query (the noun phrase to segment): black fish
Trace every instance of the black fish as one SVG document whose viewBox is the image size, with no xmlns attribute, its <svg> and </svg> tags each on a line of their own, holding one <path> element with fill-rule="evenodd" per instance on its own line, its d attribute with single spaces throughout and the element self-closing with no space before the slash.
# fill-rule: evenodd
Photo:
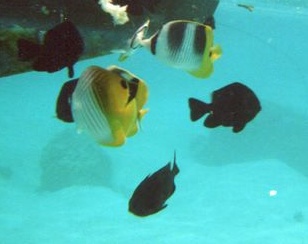
<svg viewBox="0 0 308 244">
<path fill-rule="evenodd" d="M 79 32 L 71 21 L 66 20 L 48 31 L 47 32 L 44 37 L 44 40 L 42 45 L 35 43 L 25 39 L 19 39 L 17 43 L 18 47 L 18 53 L 20 60 L 25 61 L 33 61 L 32 68 L 37 71 L 46 71 L 50 73 L 58 71 L 64 68 L 64 67 L 68 67 L 68 73 L 70 78 L 74 76 L 73 66 L 78 60 L 84 49 L 84 43 L 82 38 Z"/>
<path fill-rule="evenodd" d="M 65 122 L 74 122 L 74 120 L 72 114 L 71 107 L 72 95 L 77 85 L 78 79 L 72 79 L 74 80 L 67 81 L 62 87 L 57 99 L 56 106 L 56 112 L 57 118 Z"/>
<path fill-rule="evenodd" d="M 216 28 L 215 24 L 215 20 L 213 16 L 208 17 L 205 21 L 204 24 L 209 26 L 214 30 Z"/>
<path fill-rule="evenodd" d="M 175 176 L 179 173 L 179 169 L 176 163 L 176 156 L 174 153 L 174 160 L 173 164 L 170 162 L 165 166 L 157 171 L 153 174 L 146 177 L 138 186 L 135 190 L 129 202 L 129 211 L 134 214 L 138 216 L 145 216 L 153 214 L 158 212 L 166 207 L 165 201 L 174 193 L 176 187 L 174 181 Z"/>
<path fill-rule="evenodd" d="M 246 86 L 238 82 L 235 82 L 220 89 L 213 92 L 212 95 L 212 103 L 208 104 L 194 98 L 189 98 L 190 116 L 191 120 L 195 121 L 199 119 L 207 113 L 211 113 L 207 117 L 204 122 L 204 126 L 212 128 L 222 125 L 222 126 L 226 126 L 233 127 L 233 132 L 240 132 L 244 128 L 246 124 L 254 118 L 261 109 L 260 103 L 254 92 Z"/>
</svg>

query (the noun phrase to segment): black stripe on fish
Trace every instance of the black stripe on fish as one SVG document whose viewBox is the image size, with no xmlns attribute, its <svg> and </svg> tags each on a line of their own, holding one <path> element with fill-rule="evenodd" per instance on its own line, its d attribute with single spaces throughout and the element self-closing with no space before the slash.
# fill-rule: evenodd
<svg viewBox="0 0 308 244">
<path fill-rule="evenodd" d="M 178 51 L 182 45 L 183 41 L 184 43 L 185 35 L 185 30 L 187 27 L 187 23 L 174 23 L 169 26 L 168 33 L 168 40 L 169 49 L 171 53 L 178 52 Z"/>
<path fill-rule="evenodd" d="M 129 92 L 129 97 L 127 103 L 127 104 L 135 98 L 138 90 L 139 80 L 136 78 L 134 78 L 128 82 Z"/>
<path fill-rule="evenodd" d="M 205 27 L 200 25 L 198 25 L 197 27 L 196 25 L 194 40 L 194 49 L 195 53 L 200 54 L 202 55 L 204 52 L 206 44 L 206 36 Z"/>
</svg>

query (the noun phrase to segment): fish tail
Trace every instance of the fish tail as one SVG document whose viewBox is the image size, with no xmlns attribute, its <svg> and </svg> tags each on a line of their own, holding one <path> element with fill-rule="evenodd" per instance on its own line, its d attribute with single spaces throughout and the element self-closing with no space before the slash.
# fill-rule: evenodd
<svg viewBox="0 0 308 244">
<path fill-rule="evenodd" d="M 18 51 L 18 56 L 20 59 L 25 61 L 30 60 L 38 56 L 40 49 L 40 45 L 27 40 L 22 38 L 17 41 Z"/>
<path fill-rule="evenodd" d="M 144 40 L 147 33 L 147 31 L 149 27 L 150 20 L 147 20 L 143 25 L 138 28 L 138 29 L 134 34 L 131 39 L 130 46 L 130 48 L 135 49 L 141 46 L 142 46 Z"/>
<path fill-rule="evenodd" d="M 173 175 L 177 175 L 179 173 L 179 169 L 176 163 L 176 151 L 174 151 L 174 158 L 172 172 Z"/>
<path fill-rule="evenodd" d="M 133 35 L 130 40 L 128 49 L 123 53 L 120 56 L 118 60 L 122 62 L 123 61 L 124 61 L 133 54 L 135 50 L 142 46 L 144 46 L 145 37 L 148 29 L 149 27 L 150 20 L 147 20 L 143 25 L 139 27 L 135 33 Z"/>
<path fill-rule="evenodd" d="M 195 121 L 201 118 L 205 114 L 210 112 L 211 108 L 210 104 L 208 104 L 204 102 L 194 98 L 189 98 L 189 99 L 190 117 L 192 121 Z"/>
<path fill-rule="evenodd" d="M 73 118 L 71 105 L 72 95 L 77 85 L 78 79 L 76 79 L 65 82 L 61 89 L 61 90 L 57 99 L 56 108 L 56 110 L 57 118 L 65 122 L 74 122 L 74 118 Z"/>
</svg>

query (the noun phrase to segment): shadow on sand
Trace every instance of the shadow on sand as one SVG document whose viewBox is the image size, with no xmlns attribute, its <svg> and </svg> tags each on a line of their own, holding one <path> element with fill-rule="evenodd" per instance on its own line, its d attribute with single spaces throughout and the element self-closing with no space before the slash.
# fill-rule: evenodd
<svg viewBox="0 0 308 244">
<path fill-rule="evenodd" d="M 109 186 L 111 174 L 112 174 L 110 158 L 103 153 L 99 146 L 90 140 L 83 140 L 85 138 L 75 132 L 75 130 L 66 130 L 56 135 L 48 144 L 47 144 L 42 153 L 40 162 L 41 172 L 41 179 L 40 190 L 56 191 L 71 186 L 80 185 Z"/>
<path fill-rule="evenodd" d="M 289 166 L 295 169 L 304 175 L 308 177 L 308 115 L 298 114 L 290 109 L 278 105 L 270 102 L 265 101 L 262 105 L 262 110 L 255 120 L 247 124 L 245 129 L 241 132 L 237 134 L 232 133 L 231 128 L 219 128 L 210 130 L 208 135 L 203 138 L 197 138 L 192 142 L 191 146 L 195 156 L 199 162 L 208 166 L 218 166 L 228 164 L 249 162 L 250 161 L 272 159 L 278 159 L 284 162 Z"/>
</svg>

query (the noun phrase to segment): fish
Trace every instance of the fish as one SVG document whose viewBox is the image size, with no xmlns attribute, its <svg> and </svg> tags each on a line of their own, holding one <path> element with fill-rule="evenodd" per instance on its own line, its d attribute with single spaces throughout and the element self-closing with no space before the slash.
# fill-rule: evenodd
<svg viewBox="0 0 308 244">
<path fill-rule="evenodd" d="M 71 79 L 74 75 L 74 71 L 73 67 L 83 52 L 85 47 L 84 42 L 78 30 L 72 22 L 66 19 L 65 21 L 57 25 L 53 28 L 47 31 L 43 39 L 43 43 L 41 44 L 23 38 L 17 39 L 18 56 L 21 61 L 31 61 L 33 70 L 38 71 L 45 71 L 51 73 L 58 71 L 66 67 L 68 68 L 68 75 Z"/>
<path fill-rule="evenodd" d="M 213 42 L 214 37 L 212 28 L 208 25 L 196 22 L 184 20 L 177 20 L 168 22 L 161 27 L 156 33 L 149 38 L 145 38 L 150 22 L 148 19 L 134 34 L 130 40 L 129 46 L 125 52 L 120 55 L 119 60 L 124 61 L 135 52 L 138 48 L 143 47 L 147 49 L 159 60 L 169 66 L 183 70 L 198 78 L 207 78 L 213 73 L 213 62 L 222 56 L 222 50 L 220 45 L 214 45 Z"/>
<path fill-rule="evenodd" d="M 191 121 L 197 121 L 206 114 L 209 113 L 204 122 L 204 126 L 210 128 L 214 128 L 218 126 L 232 127 L 232 131 L 235 133 L 242 131 L 248 122 L 255 118 L 255 117 L 261 110 L 261 105 L 259 100 L 254 92 L 247 86 L 239 82 L 235 82 L 217 90 L 212 93 L 212 102 L 209 104 L 195 98 L 190 98 L 188 99 L 190 111 L 190 117 Z"/>
<path fill-rule="evenodd" d="M 241 7 L 246 9 L 251 12 L 254 10 L 254 6 L 253 5 L 245 4 L 240 4 L 240 3 L 236 5 L 239 7 Z"/>
<path fill-rule="evenodd" d="M 76 124 L 78 132 L 85 132 L 91 136 L 99 145 L 115 147 L 123 145 L 128 137 L 134 136 L 138 132 L 141 119 L 149 110 L 143 108 L 148 98 L 148 89 L 145 81 L 126 70 L 116 66 L 111 66 L 106 69 L 96 66 L 90 66 L 82 73 L 72 94 L 71 108 L 72 116 Z"/>
<path fill-rule="evenodd" d="M 71 109 L 72 97 L 72 95 L 77 85 L 78 79 L 79 78 L 71 80 L 70 80 L 64 83 L 58 96 L 56 104 L 56 114 L 57 118 L 65 122 L 71 123 L 75 121 L 74 120 Z"/>
<path fill-rule="evenodd" d="M 128 210 L 132 213 L 137 216 L 143 217 L 154 214 L 162 210 L 167 207 L 166 200 L 175 192 L 176 188 L 174 181 L 175 177 L 179 172 L 179 169 L 176 163 L 176 153 L 174 153 L 174 159 L 173 163 L 169 162 L 163 167 L 154 173 L 147 176 L 137 187 L 134 191 L 129 201 L 129 205 Z"/>
</svg>

